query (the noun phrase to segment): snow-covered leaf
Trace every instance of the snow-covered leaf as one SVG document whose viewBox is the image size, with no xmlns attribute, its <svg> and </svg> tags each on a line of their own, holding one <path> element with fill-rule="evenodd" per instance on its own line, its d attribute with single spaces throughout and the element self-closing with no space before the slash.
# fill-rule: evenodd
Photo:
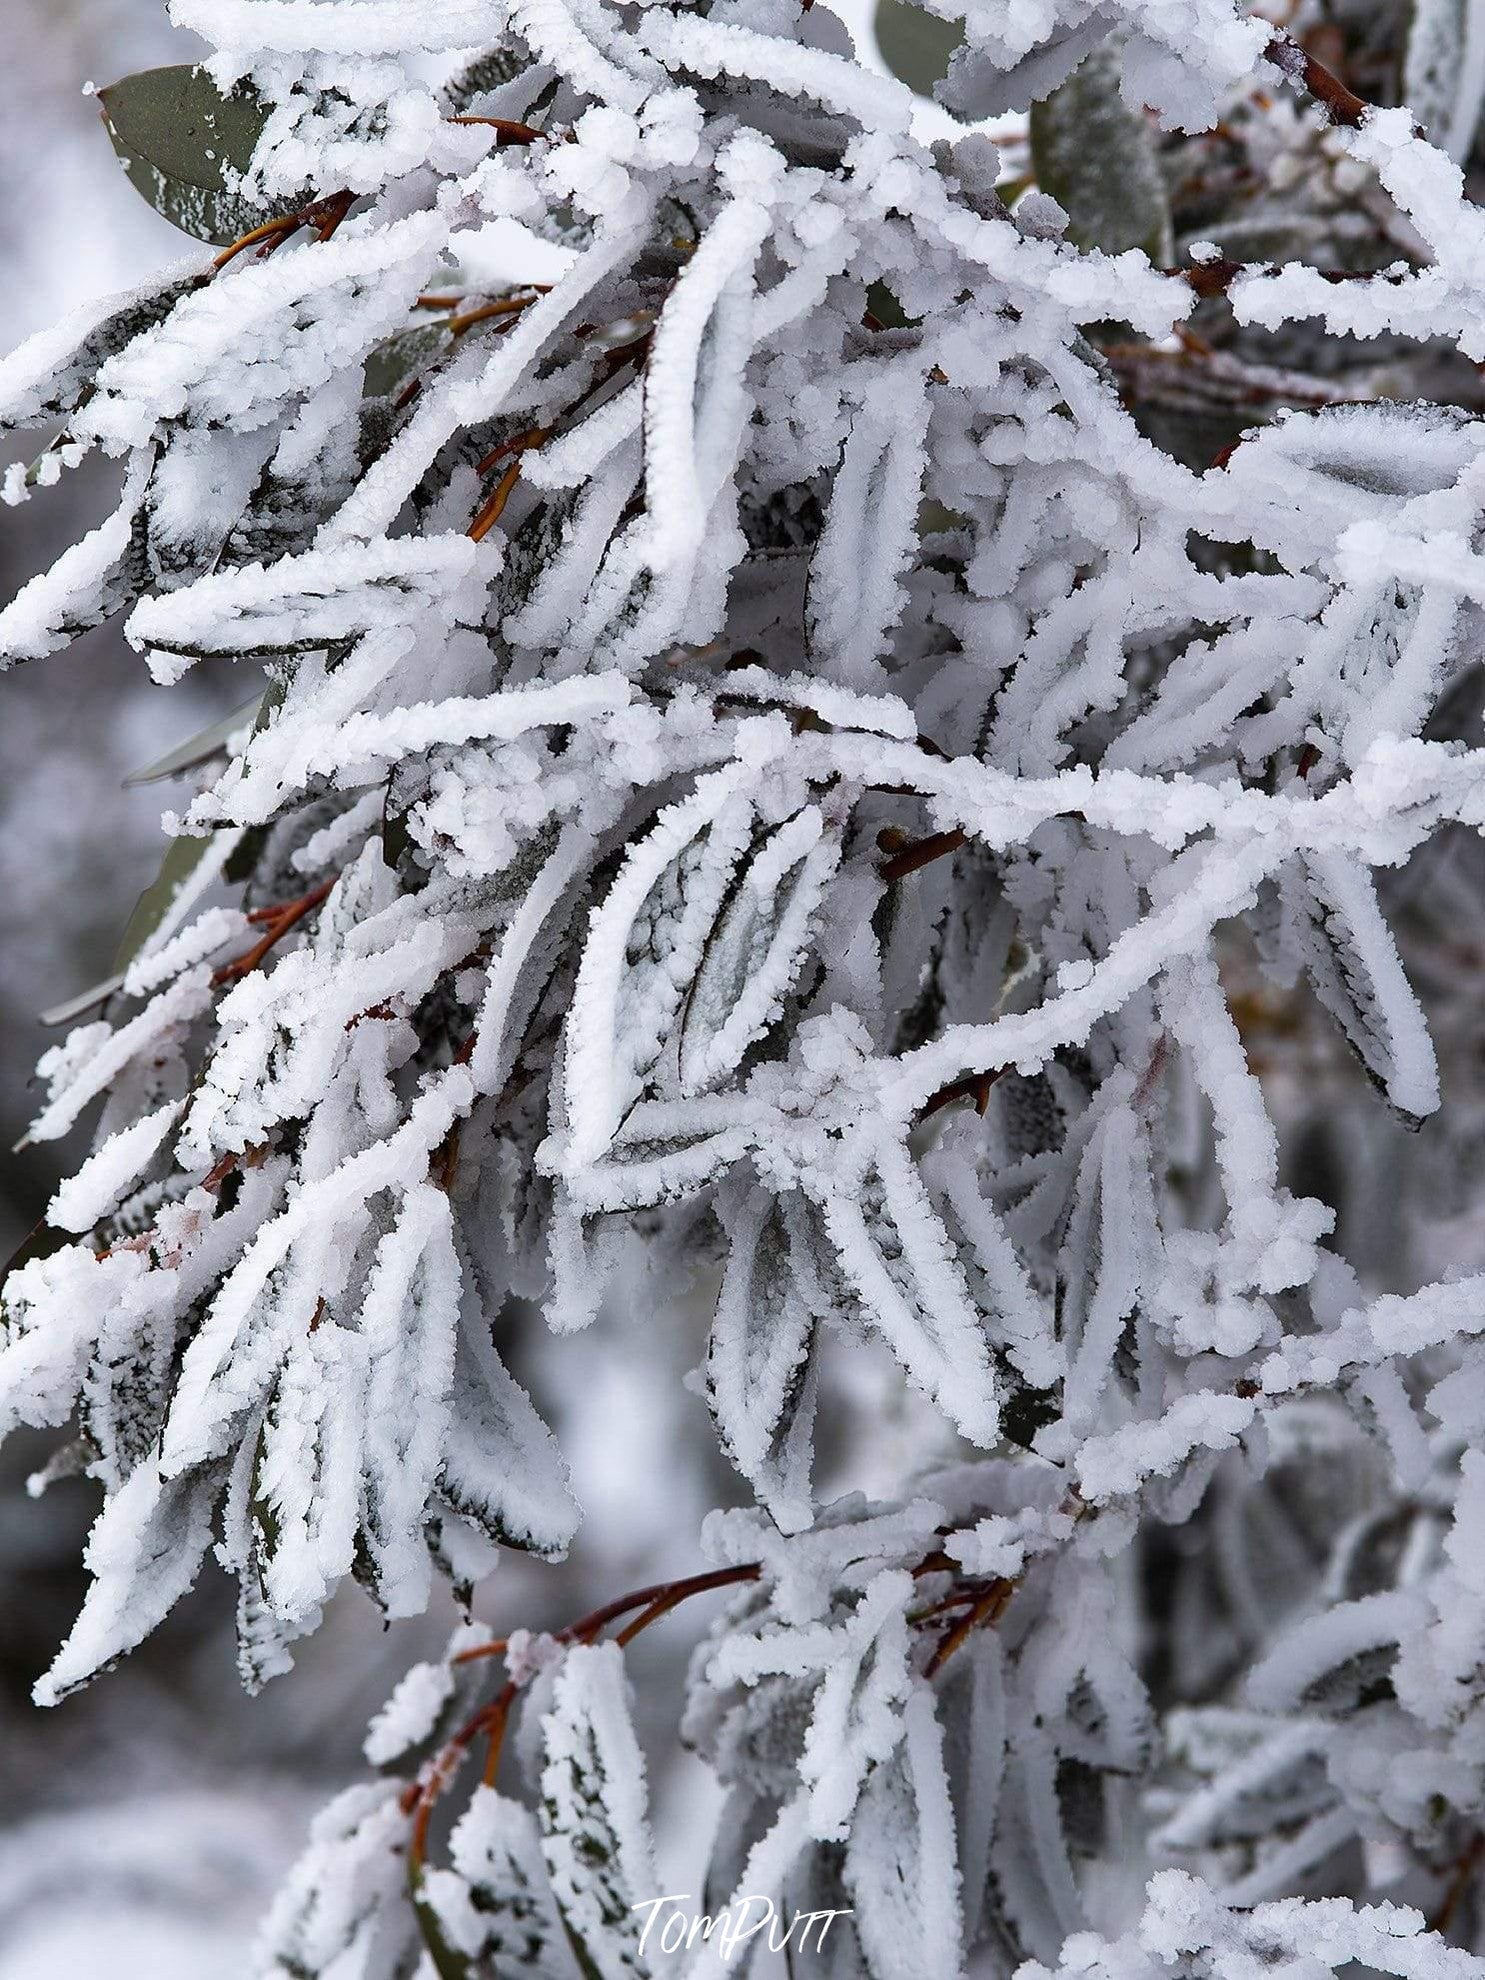
<svg viewBox="0 0 1485 1980">
<path fill-rule="evenodd" d="M 1285 884 L 1285 897 L 1310 983 L 1368 1075 L 1405 1125 L 1416 1129 L 1439 1105 L 1438 1067 L 1426 1020 L 1405 974 L 1370 876 L 1355 862 L 1335 854 L 1310 858 Z"/>
<path fill-rule="evenodd" d="M 34 1691 L 38 1703 L 54 1704 L 143 1641 L 195 1581 L 210 1544 L 210 1522 L 224 1482 L 221 1466 L 207 1467 L 162 1482 L 157 1463 L 147 1456 L 106 1503 L 88 1537 L 85 1560 L 93 1580 L 71 1635 Z"/>
<path fill-rule="evenodd" d="M 1168 265 L 1173 253 L 1171 210 L 1150 121 L 1126 103 L 1120 88 L 1122 65 L 1119 48 L 1108 40 L 1088 55 L 1067 80 L 1031 109 L 1031 160 L 1039 189 L 1054 198 L 1068 215 L 1068 237 L 1079 246 L 1116 254 L 1139 247 L 1159 265 Z"/>
<path fill-rule="evenodd" d="M 952 55 L 964 41 L 963 25 L 929 12 L 907 0 L 877 0 L 872 22 L 878 51 L 889 69 L 921 96 L 932 97 L 936 86 L 947 73 Z"/>
<path fill-rule="evenodd" d="M 556 1903 L 583 1970 L 603 1980 L 646 1975 L 651 1969 L 639 1950 L 643 1916 L 634 1908 L 656 1894 L 643 1759 L 631 1724 L 629 1690 L 621 1652 L 612 1645 L 574 1647 L 562 1658 L 542 1727 L 541 1812 L 542 1846 Z"/>
<path fill-rule="evenodd" d="M 707 1396 L 723 1440 L 733 1460 L 786 1531 L 809 1524 L 812 1508 L 810 1477 L 815 1388 L 811 1353 L 819 1317 L 817 1293 L 813 1299 L 793 1260 L 799 1238 L 790 1225 L 807 1213 L 801 1203 L 780 1202 L 760 1188 L 729 1187 L 719 1205 L 730 1248 L 712 1324 L 706 1367 Z"/>
<path fill-rule="evenodd" d="M 845 1859 L 844 1882 L 854 1901 L 856 1929 L 872 1980 L 913 1980 L 924 1972 L 951 1973 L 959 1968 L 959 1881 L 953 1811 L 944 1764 L 943 1737 L 930 1693 L 919 1688 L 906 1700 L 903 1744 L 869 1777 L 853 1822 Z"/>
<path fill-rule="evenodd" d="M 450 1867 L 430 1870 L 423 1877 L 420 1894 L 423 1906 L 435 1916 L 446 1944 L 470 1963 L 469 1971 L 496 1979 L 507 1972 L 533 1975 L 535 1980 L 572 1980 L 575 1966 L 547 1877 L 536 1818 L 525 1807 L 488 1787 L 478 1787 L 450 1835 Z"/>
<path fill-rule="evenodd" d="M 225 96 L 203 68 L 181 65 L 136 73 L 98 91 L 109 135 L 133 185 L 155 209 L 181 230 L 209 243 L 226 245 L 273 215 L 236 189 L 269 119 L 269 109 L 249 83 L 241 81 Z M 291 210 L 286 202 L 275 210 Z"/>
</svg>

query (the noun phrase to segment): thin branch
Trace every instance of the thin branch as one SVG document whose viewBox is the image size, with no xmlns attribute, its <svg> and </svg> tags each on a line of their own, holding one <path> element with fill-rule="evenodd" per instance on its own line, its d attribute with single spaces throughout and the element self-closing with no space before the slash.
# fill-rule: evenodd
<svg viewBox="0 0 1485 1980">
<path fill-rule="evenodd" d="M 1014 1579 L 998 1579 L 984 1592 L 968 1611 L 944 1636 L 933 1653 L 926 1667 L 925 1676 L 931 1678 L 936 1675 L 974 1631 L 981 1626 L 995 1626 L 1018 1585 Z"/>
<path fill-rule="evenodd" d="M 520 122 L 496 117 L 468 115 L 453 115 L 444 120 L 454 125 L 487 127 L 495 130 L 497 145 L 528 145 L 547 139 L 550 134 L 544 131 Z"/>
<path fill-rule="evenodd" d="M 511 1677 L 493 1699 L 478 1709 L 448 1740 L 420 1779 L 409 1784 L 402 1797 L 402 1811 L 414 1819 L 409 1844 L 409 1870 L 416 1871 L 425 1860 L 428 1832 L 434 1807 L 454 1777 L 467 1750 L 483 1735 L 490 1740 L 483 1776 L 486 1785 L 493 1784 L 498 1767 L 506 1724 L 522 1682 Z M 754 1562 L 643 1587 L 600 1607 L 556 1632 L 552 1640 L 560 1644 L 590 1644 L 609 1623 L 636 1609 L 643 1611 L 616 1639 L 622 1647 L 662 1615 L 694 1595 L 758 1580 L 762 1564 Z M 504 1651 L 508 1644 L 502 1638 L 456 1654 L 450 1662 L 457 1667 Z"/>
<path fill-rule="evenodd" d="M 454 336 L 462 336 L 470 328 L 483 321 L 497 317 L 515 315 L 529 307 L 542 295 L 549 292 L 550 284 L 530 285 L 533 293 L 519 297 L 494 300 L 452 317 L 444 327 Z"/>
<path fill-rule="evenodd" d="M 475 542 L 482 541 L 499 520 L 518 479 L 521 463 L 518 455 L 510 464 L 494 491 L 480 510 L 466 533 Z"/>
<path fill-rule="evenodd" d="M 983 1116 L 988 1109 L 990 1089 L 1008 1068 L 1000 1067 L 987 1072 L 979 1072 L 967 1074 L 937 1090 L 924 1104 L 919 1118 L 926 1119 L 959 1099 L 971 1098 L 975 1100 L 978 1113 Z"/>
<path fill-rule="evenodd" d="M 1360 129 L 1373 107 L 1353 91 L 1330 70 L 1289 35 L 1282 31 L 1275 34 L 1266 47 L 1265 56 L 1288 80 L 1311 95 L 1321 107 L 1330 123 L 1345 128 Z"/>
<path fill-rule="evenodd" d="M 711 1570 L 690 1577 L 647 1585 L 615 1599 L 555 1632 L 553 1640 L 560 1643 L 590 1642 L 607 1625 L 634 1610 L 649 1607 L 664 1598 L 668 1609 L 694 1595 L 725 1587 L 756 1581 L 762 1573 L 761 1563 L 753 1562 L 734 1567 Z M 451 1660 L 457 1666 L 505 1651 L 507 1642 L 503 1638 L 459 1653 Z"/>
<path fill-rule="evenodd" d="M 303 226 L 314 228 L 319 243 L 327 243 L 338 229 L 354 201 L 354 195 L 347 189 L 314 201 L 292 213 L 278 216 L 250 230 L 223 250 L 212 262 L 212 272 L 219 272 L 245 251 L 256 246 L 260 256 L 271 254 Z"/>
<path fill-rule="evenodd" d="M 1439 1906 L 1428 1922 L 1428 1930 L 1442 1934 L 1448 1929 L 1485 1853 L 1485 1833 L 1477 1833 L 1458 1858 Z"/>
<path fill-rule="evenodd" d="M 276 907 L 255 910 L 247 917 L 251 923 L 265 927 L 265 933 L 252 948 L 218 968 L 211 977 L 211 986 L 216 989 L 236 981 L 252 972 L 280 940 L 294 927 L 326 899 L 339 877 L 338 872 L 295 900 Z"/>
<path fill-rule="evenodd" d="M 952 828 L 896 850 L 880 869 L 882 879 L 889 884 L 899 881 L 933 862 L 958 850 L 967 843 L 967 834 L 959 828 Z"/>
<path fill-rule="evenodd" d="M 482 476 L 488 473 L 509 454 L 518 453 L 543 444 L 551 435 L 554 429 L 550 427 L 536 427 L 525 431 L 500 443 L 478 463 L 476 471 Z"/>
</svg>

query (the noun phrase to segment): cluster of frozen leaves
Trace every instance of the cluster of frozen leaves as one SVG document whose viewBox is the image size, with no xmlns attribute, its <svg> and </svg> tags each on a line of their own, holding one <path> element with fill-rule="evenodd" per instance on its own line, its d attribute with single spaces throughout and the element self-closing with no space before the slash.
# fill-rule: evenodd
<svg viewBox="0 0 1485 1980">
<path fill-rule="evenodd" d="M 861 66 L 826 6 L 718 0 L 706 12 L 560 0 L 172 0 L 217 51 L 208 73 L 104 93 L 135 182 L 224 253 L 195 256 L 0 363 L 0 420 L 51 434 L 6 494 L 41 500 L 90 452 L 119 463 L 118 509 L 0 612 L 5 655 L 38 659 L 114 613 L 158 681 L 233 661 L 267 670 L 261 702 L 163 767 L 195 782 L 114 978 L 44 1061 L 38 1141 L 95 1114 L 94 1144 L 0 1292 L 0 1423 L 72 1430 L 58 1460 L 102 1483 L 86 1607 L 39 1693 L 54 1700 L 143 1640 L 214 1554 L 240 1580 L 243 1675 L 273 1675 L 348 1575 L 393 1616 L 423 1608 L 435 1570 L 471 1587 L 508 1546 L 559 1559 L 580 1520 L 560 1451 L 501 1355 L 526 1306 L 573 1332 L 642 1257 L 650 1300 L 716 1285 L 701 1387 L 757 1512 L 717 1522 L 707 1544 L 748 1587 L 697 1663 L 686 1725 L 727 1790 L 714 1890 L 855 1913 L 819 1971 L 950 1975 L 980 1947 L 1003 1962 L 1167 1959 L 1166 1939 L 1089 1949 L 1085 1866 L 1131 1832 L 1137 1785 L 1161 1767 L 1150 1848 L 1191 1853 L 1232 1902 L 1283 1895 L 1352 1863 L 1446 1889 L 1485 1805 L 1480 1703 L 1485 1587 L 1469 1553 L 1485 1395 L 1476 1280 L 1380 1298 L 1333 1242 L 1334 1207 L 1285 1170 L 1279 1123 L 1295 1032 L 1343 1041 L 1389 1114 L 1414 1129 L 1440 1109 L 1439 1058 L 1387 912 L 1400 880 L 1485 827 L 1478 715 L 1485 450 L 1470 394 L 1397 389 L 1485 361 L 1485 215 L 1464 193 L 1473 126 L 1441 70 L 1477 61 L 1475 9 L 1420 8 L 1410 61 L 1442 148 L 1398 105 L 1367 110 L 1299 47 L 1226 0 L 1040 0 L 970 8 L 940 100 L 967 118 L 1032 105 L 1033 192 L 1010 186 L 983 131 L 922 142 L 909 89 Z M 438 1750 L 426 1778 L 357 1791 L 332 1811 L 270 1934 L 281 1973 L 347 1976 L 502 1969 L 645 1971 L 635 1907 L 656 1891 L 619 1649 L 579 1636 L 516 1675 L 537 1812 L 482 1789 L 404 1907 L 408 1811 L 440 1799 L 459 1665 L 415 1677 L 395 1716 Z M 826 1341 L 884 1343 L 965 1461 L 889 1508 L 819 1504 L 811 1441 Z M 1264 233 L 1283 204 L 1278 160 L 1323 157 L 1324 188 L 1292 172 L 1299 251 L 1250 260 L 1190 229 L 1218 143 L 1270 164 Z M 1165 1560 L 1163 1671 L 1130 1660 L 1127 1592 L 1162 1522 L 1217 1541 Z M 1162 414 L 1215 409 L 1234 423 L 1215 465 L 1193 460 L 1140 399 L 1157 376 Z M 1141 207 L 1133 230 L 1079 152 L 1088 130 L 1122 160 Z M 245 153 L 182 161 L 180 104 Z M 1350 1939 L 1296 1911 L 1296 1959 Z M 1247 1932 L 1216 1902 L 1193 1958 Z"/>
</svg>

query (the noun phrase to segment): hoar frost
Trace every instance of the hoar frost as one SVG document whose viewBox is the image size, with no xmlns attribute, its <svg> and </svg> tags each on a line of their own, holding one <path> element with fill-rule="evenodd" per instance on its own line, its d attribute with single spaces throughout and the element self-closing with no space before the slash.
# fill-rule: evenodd
<svg viewBox="0 0 1485 1980">
<path fill-rule="evenodd" d="M 468 1599 L 507 1547 L 558 1562 L 581 1524 L 562 1450 L 506 1363 L 531 1306 L 564 1335 L 639 1282 L 650 1313 L 715 1290 L 696 1386 L 753 1507 L 711 1516 L 701 1568 L 540 1635 L 465 1629 L 400 1683 L 263 1931 L 259 1970 L 275 1979 L 721 1972 L 724 1941 L 699 1931 L 671 1964 L 643 1926 L 663 1890 L 623 1648 L 685 1600 L 726 1595 L 692 1661 L 681 1731 L 721 1788 L 704 1906 L 841 1920 L 789 1956 L 818 1980 L 1381 1971 L 1409 1980 L 1478 1980 L 1485 1794 L 1485 1365 L 1477 1214 L 1481 906 L 1485 218 L 1468 196 L 1485 36 L 1474 5 L 1299 1 L 1286 33 L 1230 0 L 1028 0 L 967 10 L 930 141 L 906 84 L 864 67 L 825 5 L 723 0 L 700 9 L 555 0 L 171 0 L 253 141 L 216 174 L 262 225 L 44 333 L 0 364 L 0 421 L 45 434 L 4 498 L 43 502 L 88 453 L 116 464 L 114 512 L 0 610 L 4 655 L 38 660 L 115 615 L 158 683 L 210 662 L 262 666 L 262 703 L 184 753 L 171 853 L 111 979 L 43 1060 L 34 1141 L 92 1122 L 93 1146 L 0 1286 L 0 1426 L 57 1430 L 101 1490 L 83 1611 L 37 1694 L 54 1701 L 143 1641 L 214 1558 L 238 1579 L 242 1677 L 263 1683 L 353 1577 L 389 1617 L 421 1612 L 440 1573 Z M 890 1502 L 820 1490 L 812 1444 L 846 1344 L 890 1356 L 910 1391 L 916 1467 Z M 145 157 L 161 210 L 201 230 L 206 204 Z M 1033 109 L 1005 153 L 966 120 Z M 152 82 L 131 79 L 147 148 Z"/>
</svg>

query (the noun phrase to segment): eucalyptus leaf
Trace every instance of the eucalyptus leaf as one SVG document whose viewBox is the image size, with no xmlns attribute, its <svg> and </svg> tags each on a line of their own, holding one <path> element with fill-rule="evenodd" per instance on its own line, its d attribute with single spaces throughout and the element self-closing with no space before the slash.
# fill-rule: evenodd
<svg viewBox="0 0 1485 1980">
<path fill-rule="evenodd" d="M 225 851 L 221 836 L 201 838 L 182 836 L 171 841 L 155 878 L 140 896 L 124 930 L 115 959 L 115 971 L 122 975 L 150 938 L 164 922 L 182 889 L 194 878 L 205 859 L 220 862 Z"/>
<path fill-rule="evenodd" d="M 866 310 L 883 329 L 917 328 L 922 319 L 909 315 L 892 289 L 880 281 L 874 281 L 868 285 L 866 297 Z"/>
<path fill-rule="evenodd" d="M 261 707 L 263 697 L 258 695 L 140 769 L 130 773 L 123 779 L 123 787 L 129 789 L 167 780 L 196 767 L 223 751 L 232 737 L 249 724 Z"/>
<path fill-rule="evenodd" d="M 37 1021 L 44 1029 L 55 1029 L 69 1027 L 86 1012 L 101 1005 L 122 988 L 123 972 L 117 972 L 108 978 L 40 1012 Z"/>
<path fill-rule="evenodd" d="M 964 42 L 964 20 L 948 21 L 906 0 L 878 0 L 874 17 L 874 31 L 879 54 L 891 73 L 919 94 L 931 98 L 937 85 L 947 75 L 951 59 Z"/>
<path fill-rule="evenodd" d="M 424 364 L 438 356 L 450 344 L 446 328 L 442 320 L 403 328 L 373 347 L 366 358 L 364 368 L 364 395 L 369 398 L 387 397 L 401 390 Z"/>
<path fill-rule="evenodd" d="M 98 92 L 109 135 L 132 183 L 155 209 L 186 234 L 223 246 L 266 221 L 303 203 L 302 196 L 267 205 L 250 200 L 237 189 L 268 120 L 268 109 L 248 83 L 240 83 L 225 97 L 201 67 L 178 65 L 133 74 Z"/>
<path fill-rule="evenodd" d="M 1069 215 L 1067 238 L 1078 247 L 1116 254 L 1131 248 L 1143 249 L 1158 266 L 1169 266 L 1173 256 L 1170 200 L 1157 157 L 1155 132 L 1148 118 L 1127 106 L 1120 92 L 1121 58 L 1116 44 L 1107 41 L 1094 50 L 1064 83 L 1032 108 L 1030 122 L 1031 157 L 1038 187 L 1057 201 Z"/>
</svg>

